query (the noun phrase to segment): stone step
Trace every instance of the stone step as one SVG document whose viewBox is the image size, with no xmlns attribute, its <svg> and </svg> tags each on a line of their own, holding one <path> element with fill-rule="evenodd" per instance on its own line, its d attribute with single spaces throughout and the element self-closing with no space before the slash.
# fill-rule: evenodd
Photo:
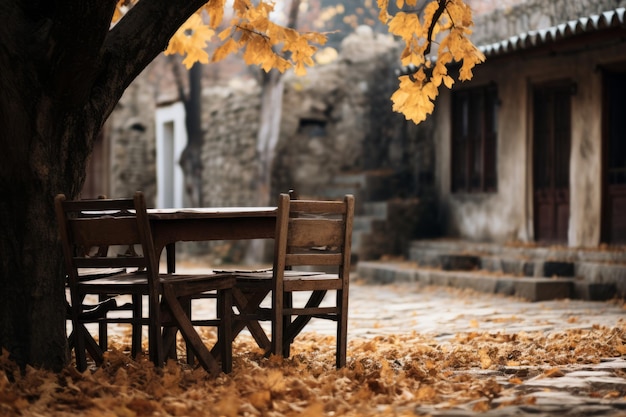
<svg viewBox="0 0 626 417">
<path fill-rule="evenodd" d="M 425 240 L 412 242 L 409 251 L 409 260 L 424 266 L 449 270 L 482 270 L 522 277 L 547 278 L 576 278 L 576 293 L 583 299 L 607 299 L 615 296 L 626 297 L 626 262 L 622 261 L 625 251 L 615 250 L 569 248 L 545 246 L 501 245 L 441 239 L 443 240 Z"/>
<path fill-rule="evenodd" d="M 544 246 L 529 244 L 501 244 L 467 241 L 451 239 L 425 239 L 411 242 L 410 252 L 429 251 L 435 251 L 451 253 L 506 256 L 530 259 L 547 259 L 557 261 L 576 261 L 603 262 L 626 263 L 626 246 L 607 248 L 572 248 L 561 246 Z"/>
<path fill-rule="evenodd" d="M 359 189 L 358 185 L 344 184 L 332 184 L 325 187 L 320 193 L 324 198 L 329 199 L 342 199 L 345 195 L 350 194 L 356 197 L 355 199 L 359 198 Z"/>
<path fill-rule="evenodd" d="M 349 184 L 355 186 L 359 188 L 364 188 L 367 182 L 367 172 L 359 172 L 357 173 L 344 173 L 337 175 L 333 178 L 334 183 L 339 184 Z"/>
<path fill-rule="evenodd" d="M 581 285 L 573 278 L 520 277 L 490 274 L 484 271 L 447 271 L 431 268 L 422 268 L 412 263 L 358 262 L 355 274 L 358 280 L 374 284 L 386 284 L 398 282 L 411 282 L 421 285 L 434 285 L 476 290 L 482 292 L 520 297 L 533 302 L 576 297 Z"/>
<path fill-rule="evenodd" d="M 382 169 L 380 170 L 375 170 L 350 173 L 344 173 L 336 175 L 333 179 L 332 187 L 346 188 L 349 187 L 358 190 L 359 197 L 366 201 L 383 201 L 395 197 L 394 192 L 397 188 L 395 185 L 397 181 L 397 175 L 395 171 L 390 169 Z"/>
<path fill-rule="evenodd" d="M 381 202 L 367 202 L 363 203 L 362 207 L 363 215 L 373 217 L 380 219 L 386 219 L 388 212 L 388 204 L 385 200 Z"/>
<path fill-rule="evenodd" d="M 371 232 L 373 230 L 372 223 L 376 220 L 378 220 L 378 218 L 374 216 L 356 215 L 353 220 L 353 231 L 367 232 Z"/>
</svg>

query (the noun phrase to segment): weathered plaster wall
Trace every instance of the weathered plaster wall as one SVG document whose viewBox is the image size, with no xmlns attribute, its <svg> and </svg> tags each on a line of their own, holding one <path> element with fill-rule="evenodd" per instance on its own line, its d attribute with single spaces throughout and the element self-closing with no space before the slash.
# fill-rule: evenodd
<svg viewBox="0 0 626 417">
<path fill-rule="evenodd" d="M 443 221 L 448 235 L 472 239 L 504 242 L 512 240 L 533 241 L 533 200 L 531 116 L 529 103 L 533 84 L 552 80 L 569 79 L 577 85 L 577 92 L 572 98 L 572 135 L 570 162 L 570 216 L 568 232 L 569 246 L 594 246 L 600 243 L 601 214 L 602 110 L 602 78 L 597 66 L 626 59 L 626 46 L 602 44 L 596 47 L 580 46 L 565 53 L 539 55 L 531 52 L 522 52 L 515 56 L 491 59 L 477 68 L 471 86 L 483 85 L 492 82 L 496 82 L 501 102 L 498 126 L 498 192 L 494 194 L 479 194 L 450 193 L 450 125 L 450 94 L 444 91 L 437 103 L 435 143 L 437 151 L 436 183 L 441 199 Z M 490 14 L 477 17 L 474 41 L 481 44 L 499 41 L 523 32 L 545 28 L 565 21 L 624 6 L 626 1 L 588 0 L 547 2 L 539 0 L 531 0 L 518 6 L 505 8 Z M 466 87 L 458 84 L 456 88 Z"/>
<path fill-rule="evenodd" d="M 501 103 L 498 118 L 497 166 L 498 182 L 498 193 L 451 193 L 450 166 L 450 149 L 451 127 L 449 122 L 451 93 L 443 91 L 437 103 L 437 115 L 439 119 L 436 131 L 438 174 L 437 182 L 445 215 L 446 234 L 479 241 L 502 241 L 529 240 L 526 201 L 528 153 L 526 137 L 527 133 L 526 100 L 527 83 L 523 75 L 509 76 L 517 71 L 519 62 L 501 62 L 494 66 L 485 65 L 476 69 L 471 85 L 478 86 L 496 82 Z M 465 88 L 469 85 L 459 84 L 456 88 Z"/>
<path fill-rule="evenodd" d="M 586 52 L 573 59 L 569 67 L 574 69 L 574 79 L 577 85 L 577 91 L 572 104 L 572 149 L 570 170 L 571 196 L 572 205 L 569 232 L 569 242 L 571 246 L 586 246 L 599 244 L 601 235 L 602 179 L 601 169 L 602 165 L 602 72 L 598 70 L 597 66 L 603 63 L 621 59 L 626 61 L 626 47 L 622 46 L 614 48 Z"/>
<path fill-rule="evenodd" d="M 571 102 L 572 129 L 570 163 L 570 214 L 567 243 L 571 246 L 594 246 L 600 244 L 602 193 L 601 184 L 602 140 L 602 71 L 597 69 L 603 65 L 626 60 L 626 44 L 599 46 L 571 53 L 540 55 L 527 54 L 516 57 L 493 59 L 477 69 L 471 85 L 476 86 L 490 82 L 497 83 L 501 103 L 498 128 L 498 192 L 494 194 L 476 194 L 450 193 L 449 174 L 448 170 L 450 129 L 446 119 L 450 113 L 449 94 L 444 94 L 438 103 L 438 115 L 444 115 L 438 123 L 438 185 L 446 213 L 449 234 L 472 239 L 504 242 L 512 240 L 533 241 L 532 139 L 530 105 L 532 85 L 546 81 L 568 79 L 577 85 Z"/>
</svg>

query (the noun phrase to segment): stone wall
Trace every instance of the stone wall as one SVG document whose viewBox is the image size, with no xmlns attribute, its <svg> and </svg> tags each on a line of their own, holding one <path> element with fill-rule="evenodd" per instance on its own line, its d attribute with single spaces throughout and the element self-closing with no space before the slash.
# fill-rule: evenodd
<svg viewBox="0 0 626 417">
<path fill-rule="evenodd" d="M 393 167 L 399 168 L 410 165 L 404 118 L 391 111 L 390 97 L 397 84 L 396 70 L 399 62 L 397 46 L 390 37 L 374 33 L 365 27 L 344 39 L 338 60 L 331 63 L 310 68 L 304 78 L 286 73 L 281 131 L 274 161 L 271 196 L 295 187 L 303 194 L 323 195 L 323 190 L 339 173 Z M 253 77 L 240 72 L 227 85 L 204 87 L 202 117 L 205 140 L 202 156 L 204 168 L 204 205 L 253 205 L 258 199 L 257 182 L 259 158 L 256 147 L 260 108 L 260 88 Z M 176 92 L 167 59 L 160 57 L 129 87 L 108 123 L 112 146 L 112 175 L 110 196 L 127 196 L 138 190 L 145 191 L 149 204 L 154 204 L 156 192 L 155 110 L 158 102 L 171 102 Z"/>
<path fill-rule="evenodd" d="M 226 87 L 216 87 L 205 89 L 203 107 L 203 128 L 205 132 L 205 143 L 202 154 L 204 173 L 204 203 L 208 206 L 233 206 L 254 204 L 256 197 L 255 181 L 258 171 L 258 161 L 256 147 L 260 105 L 260 88 L 254 81 Z"/>
<path fill-rule="evenodd" d="M 139 190 L 143 191 L 149 205 L 153 205 L 156 197 L 156 155 L 155 124 L 156 96 L 158 92 L 158 86 L 150 82 L 150 77 L 144 76 L 139 78 L 128 87 L 107 123 L 107 131 L 110 137 L 110 160 L 111 173 L 110 190 L 104 192 L 112 197 L 125 197 L 132 196 L 135 191 Z M 147 68 L 144 74 L 150 75 L 156 67 L 155 63 Z"/>
<path fill-rule="evenodd" d="M 403 124 L 403 117 L 392 112 L 390 98 L 398 80 L 394 73 L 399 63 L 397 45 L 387 36 L 373 33 L 368 27 L 361 27 L 356 33 L 344 39 L 338 60 L 327 65 L 311 68 L 305 77 L 286 76 L 280 139 L 277 148 L 273 179 L 275 191 L 296 188 L 301 194 L 323 195 L 325 188 L 341 173 L 378 169 L 397 165 L 394 155 L 390 155 L 391 144 L 397 136 L 399 125 Z"/>
</svg>

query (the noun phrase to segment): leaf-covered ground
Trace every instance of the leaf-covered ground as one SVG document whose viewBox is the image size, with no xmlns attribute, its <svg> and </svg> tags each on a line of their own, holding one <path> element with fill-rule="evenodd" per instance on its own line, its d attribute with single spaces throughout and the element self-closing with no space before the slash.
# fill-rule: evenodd
<svg viewBox="0 0 626 417">
<path fill-rule="evenodd" d="M 103 366 L 80 373 L 70 366 L 58 374 L 32 369 L 22 375 L 4 352 L 0 360 L 0 415 L 5 416 L 323 416 L 414 416 L 418 405 L 436 404 L 438 408 L 450 408 L 465 405 L 478 412 L 513 404 L 533 404 L 533 394 L 515 389 L 530 378 L 559 376 L 561 370 L 572 364 L 597 363 L 603 358 L 626 355 L 626 322 L 612 328 L 597 326 L 590 329 L 573 329 L 549 334 L 537 333 L 510 334 L 481 332 L 465 333 L 443 342 L 415 333 L 352 340 L 348 346 L 349 363 L 344 369 L 334 370 L 334 338 L 313 333 L 304 334 L 295 344 L 290 359 L 264 358 L 250 337 L 241 336 L 236 340 L 233 373 L 210 378 L 201 367 L 195 369 L 171 360 L 163 369 L 156 369 L 145 359 L 134 361 L 120 350 L 127 348 L 125 340 L 116 341 Z M 625 399 L 626 392 L 607 390 L 587 394 L 595 397 Z"/>
</svg>

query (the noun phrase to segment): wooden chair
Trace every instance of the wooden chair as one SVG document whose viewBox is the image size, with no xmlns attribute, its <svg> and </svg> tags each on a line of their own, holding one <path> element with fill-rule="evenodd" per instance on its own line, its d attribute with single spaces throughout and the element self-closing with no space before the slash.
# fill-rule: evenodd
<svg viewBox="0 0 626 417">
<path fill-rule="evenodd" d="M 81 308 L 81 320 L 85 323 L 91 322 L 98 323 L 99 332 L 98 344 L 91 338 L 87 341 L 92 343 L 86 345 L 86 349 L 89 351 L 92 358 L 101 358 L 102 352 L 107 350 L 108 338 L 108 323 L 106 319 L 109 312 L 114 311 L 118 312 L 123 311 L 127 311 L 132 315 L 128 318 L 122 318 L 119 316 L 113 321 L 120 323 L 131 323 L 133 326 L 131 346 L 131 353 L 132 357 L 136 357 L 141 350 L 141 324 L 140 319 L 136 321 L 135 317 L 141 317 L 142 305 L 142 301 L 141 294 L 130 294 L 132 297 L 132 302 L 118 305 L 116 298 L 116 294 L 99 294 L 98 301 L 87 304 L 83 304 Z M 83 271 L 80 275 L 79 280 L 84 281 L 109 277 L 125 272 L 125 269 L 115 269 L 108 268 L 100 270 L 95 270 Z M 71 318 L 72 310 L 69 301 L 66 305 L 66 319 L 71 322 Z M 68 342 L 70 351 L 74 349 L 73 340 L 74 342 L 73 333 L 68 336 Z M 108 247 L 97 248 L 98 253 L 106 253 Z M 101 195 L 97 199 L 106 199 L 106 196 Z M 66 286 L 68 281 L 66 277 Z"/>
<path fill-rule="evenodd" d="M 155 252 L 143 193 L 137 192 L 133 199 L 103 199 L 67 201 L 64 195 L 57 195 L 55 205 L 64 255 L 70 293 L 70 309 L 77 366 L 81 371 L 87 367 L 86 349 L 98 364 L 102 361 L 102 354 L 84 325 L 89 322 L 128 323 L 133 324 L 133 338 L 140 338 L 141 326 L 148 325 L 150 359 L 158 366 L 163 364 L 168 346 L 173 340 L 164 340 L 164 328 L 177 327 L 203 367 L 213 374 L 219 373 L 220 366 L 203 343 L 193 325 L 218 326 L 218 341 L 216 345 L 222 361 L 222 371 L 229 372 L 232 368 L 231 330 L 232 306 L 231 291 L 235 281 L 232 274 L 187 275 L 159 274 L 159 261 Z M 131 294 L 134 302 L 147 295 L 149 312 L 147 317 L 143 317 L 140 304 L 134 306 L 133 315 L 129 318 L 115 318 L 100 314 L 90 315 L 84 308 L 83 299 L 89 294 L 109 296 Z M 195 295 L 216 289 L 218 296 L 218 311 L 216 320 L 193 321 L 183 307 Z M 122 268 L 126 271 L 84 280 L 81 276 L 83 271 L 96 269 L 116 269 Z M 121 253 L 113 249 L 124 248 Z"/>
<path fill-rule="evenodd" d="M 348 301 L 351 239 L 354 211 L 354 196 L 348 195 L 341 201 L 291 200 L 287 193 L 279 196 L 273 267 L 271 272 L 248 273 L 238 274 L 234 294 L 234 303 L 239 311 L 233 330 L 234 335 L 247 326 L 261 347 L 269 347 L 268 352 L 289 357 L 291 343 L 313 317 L 337 321 L 336 367 L 343 367 L 346 362 Z M 307 303 L 300 306 L 293 306 L 293 292 L 310 291 Z M 328 290 L 336 292 L 334 305 L 329 307 L 319 306 Z M 257 320 L 271 320 L 271 342 L 263 332 Z M 269 310 L 260 307 L 261 302 L 271 292 L 272 304 Z"/>
</svg>

